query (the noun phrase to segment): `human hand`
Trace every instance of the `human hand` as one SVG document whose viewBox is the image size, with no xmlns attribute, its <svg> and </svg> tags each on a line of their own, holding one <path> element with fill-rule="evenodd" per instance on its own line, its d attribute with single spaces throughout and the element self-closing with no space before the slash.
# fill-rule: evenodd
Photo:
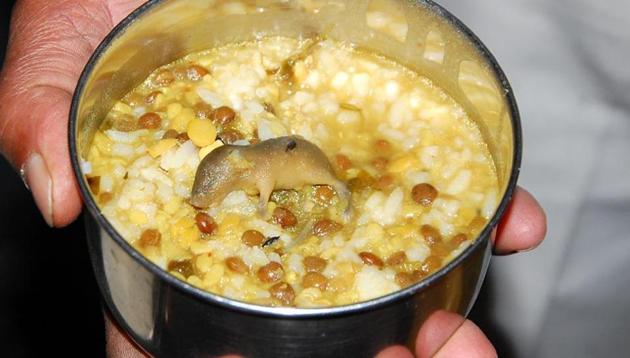
<svg viewBox="0 0 630 358">
<path fill-rule="evenodd" d="M 0 151 L 20 172 L 46 222 L 51 226 L 65 226 L 79 215 L 82 205 L 77 185 L 72 174 L 67 138 L 68 116 L 72 94 L 82 70 L 93 51 L 110 30 L 130 12 L 145 1 L 138 0 L 19 0 L 16 4 L 13 12 L 9 42 L 4 66 L 0 78 Z"/>
</svg>

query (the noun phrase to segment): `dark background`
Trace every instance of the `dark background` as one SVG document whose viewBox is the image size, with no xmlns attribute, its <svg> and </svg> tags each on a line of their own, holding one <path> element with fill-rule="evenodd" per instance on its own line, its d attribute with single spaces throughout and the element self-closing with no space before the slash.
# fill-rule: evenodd
<svg viewBox="0 0 630 358">
<path fill-rule="evenodd" d="M 17 357 L 26 357 L 50 355 L 105 357 L 104 333 L 101 302 L 88 258 L 82 219 L 63 229 L 49 229 L 40 215 L 29 193 L 20 178 L 3 157 L 0 157 L 0 356 Z M 487 319 L 489 310 L 492 305 L 492 282 L 487 280 L 470 318 L 479 324 L 495 345 L 501 357 L 512 357 L 510 345 L 503 334 Z M 0 64 L 2 61 L 7 39 L 10 15 L 14 0 L 0 0 Z"/>
<path fill-rule="evenodd" d="M 88 258 L 82 219 L 64 229 L 49 229 L 41 217 L 29 193 L 16 173 L 2 156 L 0 160 L 0 357 L 26 357 L 58 355 L 73 356 L 104 357 L 104 332 L 99 295 Z M 8 29 L 8 22 L 13 0 L 0 0 L 0 58 L 3 57 Z"/>
</svg>

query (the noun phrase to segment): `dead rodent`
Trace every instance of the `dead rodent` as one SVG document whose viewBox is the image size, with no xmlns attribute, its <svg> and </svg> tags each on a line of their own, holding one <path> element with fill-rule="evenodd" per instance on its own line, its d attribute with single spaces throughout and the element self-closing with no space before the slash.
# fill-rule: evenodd
<svg viewBox="0 0 630 358">
<path fill-rule="evenodd" d="M 280 189 L 298 189 L 306 185 L 327 185 L 332 186 L 347 204 L 345 215 L 350 215 L 350 193 L 344 183 L 336 178 L 332 167 L 325 154 L 314 144 L 298 136 L 286 136 L 263 141 L 257 144 L 247 146 L 225 145 L 214 150 L 203 159 L 198 167 L 193 186 L 190 204 L 198 208 L 206 208 L 214 204 L 218 204 L 231 192 L 237 190 L 244 190 L 248 192 L 256 191 L 260 193 L 259 209 L 264 213 L 270 196 L 273 190 Z"/>
</svg>

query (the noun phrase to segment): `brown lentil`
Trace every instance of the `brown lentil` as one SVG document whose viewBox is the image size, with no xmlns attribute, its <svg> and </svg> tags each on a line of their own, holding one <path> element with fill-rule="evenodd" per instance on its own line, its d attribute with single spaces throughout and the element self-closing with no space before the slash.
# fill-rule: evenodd
<svg viewBox="0 0 630 358">
<path fill-rule="evenodd" d="M 462 243 L 468 240 L 468 236 L 462 233 L 459 233 L 452 238 L 449 243 L 455 248 L 459 247 Z"/>
<path fill-rule="evenodd" d="M 334 190 L 329 186 L 325 185 L 320 185 L 322 186 L 317 186 L 315 190 L 314 197 L 316 202 L 322 205 L 329 205 L 331 202 L 335 194 Z"/>
<path fill-rule="evenodd" d="M 259 246 L 265 241 L 265 237 L 263 234 L 256 230 L 248 230 L 243 233 L 242 238 L 242 242 L 251 247 L 255 246 Z"/>
<path fill-rule="evenodd" d="M 320 273 L 316 272 L 309 272 L 304 275 L 302 282 L 302 287 L 309 288 L 314 287 L 320 289 L 321 291 L 325 291 L 328 284 L 328 280 L 325 276 Z"/>
<path fill-rule="evenodd" d="M 375 146 L 376 150 L 380 153 L 389 152 L 391 149 L 391 145 L 387 140 L 383 139 L 380 139 L 375 142 Z"/>
<path fill-rule="evenodd" d="M 388 165 L 389 161 L 387 158 L 381 157 L 380 157 L 373 159 L 371 163 L 374 168 L 381 172 L 385 171 Z"/>
<path fill-rule="evenodd" d="M 175 79 L 175 78 L 174 74 L 170 71 L 166 70 L 164 70 L 160 72 L 154 77 L 153 83 L 158 86 L 167 86 L 172 83 Z"/>
<path fill-rule="evenodd" d="M 382 268 L 384 265 L 383 261 L 376 255 L 370 252 L 363 252 L 359 253 L 359 256 L 365 264 L 370 265 L 376 266 L 380 268 Z"/>
<path fill-rule="evenodd" d="M 263 105 L 266 112 L 270 113 L 274 115 L 276 115 L 276 113 L 275 109 L 273 105 L 267 102 L 266 101 Z"/>
<path fill-rule="evenodd" d="M 143 115 L 139 118 L 138 123 L 141 128 L 148 129 L 156 129 L 160 128 L 161 124 L 161 117 L 157 114 L 152 112 L 148 112 Z"/>
<path fill-rule="evenodd" d="M 387 265 L 391 266 L 395 266 L 403 264 L 407 259 L 406 253 L 403 251 L 398 251 L 388 257 L 386 261 Z"/>
<path fill-rule="evenodd" d="M 407 272 L 398 272 L 395 276 L 395 280 L 398 285 L 404 288 L 405 287 L 412 285 L 415 281 L 414 279 L 414 275 Z"/>
<path fill-rule="evenodd" d="M 207 214 L 202 212 L 198 212 L 195 217 L 196 224 L 199 230 L 200 231 L 205 234 L 212 234 L 217 230 L 218 226 L 212 217 Z"/>
<path fill-rule="evenodd" d="M 147 229 L 143 231 L 139 240 L 139 245 L 144 248 L 145 248 L 149 246 L 159 246 L 161 239 L 161 233 L 156 229 Z"/>
<path fill-rule="evenodd" d="M 186 132 L 181 132 L 183 133 L 179 133 L 176 138 L 180 143 L 184 143 L 191 139 L 190 138 Z"/>
<path fill-rule="evenodd" d="M 303 263 L 304 269 L 308 272 L 321 272 L 324 270 L 327 265 L 327 261 L 317 256 L 307 256 L 303 259 Z"/>
<path fill-rule="evenodd" d="M 172 129 L 170 129 L 166 131 L 162 137 L 162 139 L 175 139 L 177 138 L 179 134 L 176 130 Z"/>
<path fill-rule="evenodd" d="M 248 272 L 249 271 L 248 267 L 241 258 L 233 256 L 225 259 L 225 263 L 228 268 L 232 271 L 234 272 L 243 274 Z"/>
<path fill-rule="evenodd" d="M 414 280 L 414 281 L 418 281 L 427 275 L 427 274 L 420 270 L 413 270 L 411 274 Z"/>
<path fill-rule="evenodd" d="M 284 61 L 281 67 L 275 74 L 281 81 L 291 82 L 293 80 L 294 76 L 294 71 L 292 63 L 289 62 L 291 61 Z"/>
<path fill-rule="evenodd" d="M 343 171 L 350 169 L 352 167 L 352 163 L 348 157 L 342 154 L 337 154 L 335 157 L 335 161 L 338 168 Z"/>
<path fill-rule="evenodd" d="M 297 223 L 297 219 L 295 215 L 289 210 L 285 208 L 281 207 L 276 207 L 272 215 L 272 222 L 279 225 L 284 229 L 285 228 L 294 227 Z"/>
<path fill-rule="evenodd" d="M 428 274 L 433 272 L 440 268 L 442 264 L 442 259 L 434 255 L 430 255 L 424 262 L 421 267 L 424 272 Z"/>
<path fill-rule="evenodd" d="M 145 104 L 149 105 L 153 104 L 156 100 L 158 96 L 159 95 L 163 93 L 159 91 L 154 91 L 152 92 L 146 96 L 144 100 Z"/>
<path fill-rule="evenodd" d="M 425 183 L 415 185 L 412 189 L 412 197 L 414 201 L 421 205 L 426 207 L 430 206 L 437 197 L 439 192 L 431 184 Z"/>
<path fill-rule="evenodd" d="M 441 235 L 438 230 L 429 225 L 423 225 L 421 228 L 421 232 L 431 249 L 433 254 L 440 257 L 446 256 L 451 250 L 448 244 L 443 240 Z"/>
<path fill-rule="evenodd" d="M 281 282 L 276 284 L 269 289 L 271 296 L 281 302 L 285 305 L 291 305 L 295 298 L 295 293 L 291 285 L 285 282 Z"/>
<path fill-rule="evenodd" d="M 244 139 L 244 137 L 242 133 L 236 129 L 228 128 L 229 129 L 224 129 L 219 135 L 219 139 L 225 144 L 232 144 L 237 141 L 240 140 Z"/>
<path fill-rule="evenodd" d="M 433 246 L 438 243 L 442 241 L 442 237 L 440 233 L 437 229 L 430 225 L 423 225 L 420 230 L 421 234 L 424 236 L 425 240 L 429 246 Z"/>
<path fill-rule="evenodd" d="M 194 81 L 198 81 L 202 79 L 203 77 L 209 73 L 205 68 L 198 65 L 193 65 L 189 67 L 188 67 L 186 71 L 186 74 L 189 80 Z"/>
<path fill-rule="evenodd" d="M 486 219 L 480 216 L 476 216 L 468 225 L 468 229 L 470 230 L 472 234 L 477 234 L 477 232 L 481 231 L 485 225 L 486 223 Z"/>
<path fill-rule="evenodd" d="M 195 116 L 198 118 L 203 119 L 207 119 L 211 120 L 214 112 L 211 106 L 207 104 L 204 102 L 198 102 L 194 107 Z"/>
<path fill-rule="evenodd" d="M 185 260 L 175 261 L 171 261 L 169 262 L 167 267 L 168 271 L 176 272 L 187 278 L 192 275 L 194 274 L 194 269 L 191 260 L 187 259 Z"/>
<path fill-rule="evenodd" d="M 93 195 L 98 195 L 100 192 L 100 176 L 95 176 L 93 177 L 87 177 L 87 182 Z"/>
<path fill-rule="evenodd" d="M 99 196 L 99 201 L 101 204 L 105 204 L 111 201 L 113 198 L 114 197 L 112 193 L 106 192 L 105 193 L 101 193 Z"/>
<path fill-rule="evenodd" d="M 257 273 L 258 278 L 263 282 L 267 283 L 271 283 L 276 282 L 282 279 L 284 275 L 284 270 L 281 264 L 276 262 L 272 261 L 266 265 L 260 268 Z"/>
<path fill-rule="evenodd" d="M 384 175 L 380 177 L 374 182 L 373 187 L 378 190 L 384 191 L 391 188 L 393 184 L 393 178 L 389 175 Z"/>
<path fill-rule="evenodd" d="M 224 126 L 230 123 L 235 119 L 236 115 L 235 111 L 231 108 L 226 106 L 223 106 L 218 108 L 214 111 L 213 120 L 217 123 Z"/>
<path fill-rule="evenodd" d="M 321 219 L 314 224 L 313 229 L 313 234 L 318 237 L 324 237 L 329 236 L 341 230 L 342 226 L 341 224 L 329 219 Z"/>
<path fill-rule="evenodd" d="M 348 186 L 351 191 L 358 191 L 369 188 L 374 185 L 375 179 L 365 171 L 361 170 L 358 174 L 357 177 L 353 178 L 348 182 Z"/>
</svg>

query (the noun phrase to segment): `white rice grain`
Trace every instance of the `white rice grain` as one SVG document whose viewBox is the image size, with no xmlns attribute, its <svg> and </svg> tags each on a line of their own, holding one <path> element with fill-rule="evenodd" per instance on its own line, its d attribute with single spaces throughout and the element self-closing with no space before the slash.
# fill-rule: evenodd
<svg viewBox="0 0 630 358">
<path fill-rule="evenodd" d="M 145 180 L 153 182 L 157 182 L 172 186 L 174 181 L 157 168 L 153 167 L 149 167 L 141 170 L 140 173 Z"/>
<path fill-rule="evenodd" d="M 304 272 L 303 262 L 303 258 L 300 254 L 293 253 L 289 256 L 288 261 L 288 265 L 290 270 L 298 274 L 303 274 Z"/>
<path fill-rule="evenodd" d="M 178 168 L 188 163 L 191 158 L 194 157 L 198 159 L 198 151 L 195 145 L 191 141 L 187 141 L 178 148 L 173 148 L 166 152 L 162 155 L 160 163 L 160 167 L 165 170 L 169 170 L 173 169 Z"/>
<path fill-rule="evenodd" d="M 114 143 L 111 147 L 111 151 L 112 155 L 117 156 L 123 157 L 127 158 L 133 156 L 135 152 L 134 147 L 128 144 L 118 143 Z"/>
<path fill-rule="evenodd" d="M 222 106 L 226 104 L 225 103 L 224 101 L 219 95 L 212 91 L 204 87 L 200 86 L 198 86 L 196 90 L 197 93 L 202 100 L 207 104 L 211 105 L 213 108 L 217 108 Z"/>
<path fill-rule="evenodd" d="M 250 145 L 250 142 L 248 140 L 242 139 L 234 142 L 231 144 L 238 146 L 246 146 Z"/>
<path fill-rule="evenodd" d="M 274 133 L 271 126 L 271 122 L 267 120 L 259 120 L 258 123 L 258 136 L 261 141 L 267 140 L 270 139 L 275 138 L 277 137 Z"/>
<path fill-rule="evenodd" d="M 106 192 L 110 193 L 113 192 L 114 182 L 113 178 L 109 175 L 102 175 L 100 181 L 100 189 L 102 192 Z"/>
<path fill-rule="evenodd" d="M 381 213 L 376 213 L 377 217 L 377 221 L 382 225 L 390 225 L 394 223 L 401 213 L 402 205 L 404 197 L 404 193 L 400 187 L 398 187 L 391 193 L 384 205 Z"/>
<path fill-rule="evenodd" d="M 240 249 L 237 255 L 240 256 L 248 267 L 252 267 L 263 266 L 269 263 L 269 259 L 267 257 L 265 253 L 261 248 L 255 246 L 253 247 L 244 247 Z"/>
<path fill-rule="evenodd" d="M 138 107 L 134 107 L 132 112 L 135 117 L 139 117 L 145 114 L 146 112 L 146 107 L 142 106 L 136 106 Z"/>
<path fill-rule="evenodd" d="M 343 88 L 349 80 L 350 76 L 346 73 L 342 71 L 343 72 L 338 72 L 333 78 L 331 82 L 331 86 L 336 89 L 339 90 Z"/>
<path fill-rule="evenodd" d="M 282 259 L 281 259 L 280 255 L 274 252 L 271 252 L 267 254 L 269 261 L 277 262 L 278 263 L 282 263 Z"/>
<path fill-rule="evenodd" d="M 364 73 L 353 74 L 352 78 L 353 94 L 360 97 L 366 97 L 370 92 L 370 77 L 368 73 Z"/>
<path fill-rule="evenodd" d="M 493 189 L 486 194 L 486 197 L 483 204 L 481 212 L 483 217 L 487 218 L 485 219 L 490 219 L 491 217 L 494 213 L 496 209 L 497 205 L 497 191 Z"/>
<path fill-rule="evenodd" d="M 87 175 L 91 174 L 93 169 L 92 166 L 91 162 L 80 159 L 80 164 L 81 170 L 83 173 L 83 174 Z"/>
<path fill-rule="evenodd" d="M 403 124 L 408 123 L 413 119 L 413 113 L 409 105 L 407 97 L 401 97 L 392 104 L 389 111 L 388 116 L 390 125 L 394 128 L 400 128 Z"/>
<path fill-rule="evenodd" d="M 156 194 L 161 203 L 165 204 L 169 203 L 172 199 L 174 195 L 174 191 L 173 190 L 172 185 L 169 185 L 162 182 L 158 182 Z"/>
<path fill-rule="evenodd" d="M 387 279 L 386 274 L 381 271 L 377 268 L 373 266 L 365 266 L 361 271 L 356 274 L 354 286 L 359 295 L 359 299 L 363 301 L 389 294 L 401 288 L 393 281 Z"/>
<path fill-rule="evenodd" d="M 439 147 L 435 146 L 429 146 L 424 148 L 421 152 L 421 156 L 420 158 L 422 163 L 425 167 L 430 168 L 434 166 L 436 157 L 439 155 Z"/>
<path fill-rule="evenodd" d="M 430 254 L 430 249 L 422 242 L 418 242 L 413 244 L 406 251 L 405 249 L 405 253 L 409 261 L 414 262 L 423 262 Z"/>
<path fill-rule="evenodd" d="M 361 116 L 359 112 L 355 111 L 347 110 L 342 110 L 337 116 L 337 120 L 340 124 L 345 125 L 349 125 L 357 123 L 361 120 Z"/>
<path fill-rule="evenodd" d="M 128 132 L 119 131 L 110 129 L 105 131 L 105 134 L 111 139 L 116 142 L 123 143 L 132 143 L 136 141 L 140 137 L 148 134 L 148 130 L 140 130 Z"/>
<path fill-rule="evenodd" d="M 472 174 L 470 170 L 462 170 L 451 182 L 447 188 L 446 192 L 451 195 L 457 195 L 462 193 L 467 190 L 470 184 L 472 178 Z"/>
</svg>

